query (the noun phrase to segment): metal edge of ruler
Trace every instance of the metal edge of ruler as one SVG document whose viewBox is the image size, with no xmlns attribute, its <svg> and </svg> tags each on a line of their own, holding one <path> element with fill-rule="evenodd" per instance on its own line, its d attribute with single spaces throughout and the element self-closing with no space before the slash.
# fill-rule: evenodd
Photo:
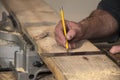
<svg viewBox="0 0 120 80">
<path fill-rule="evenodd" d="M 55 53 L 41 53 L 40 55 L 44 57 L 57 57 L 66 56 L 70 56 L 83 55 L 104 55 L 103 51 L 87 51 L 83 52 L 69 52 L 69 55 L 67 52 Z"/>
</svg>

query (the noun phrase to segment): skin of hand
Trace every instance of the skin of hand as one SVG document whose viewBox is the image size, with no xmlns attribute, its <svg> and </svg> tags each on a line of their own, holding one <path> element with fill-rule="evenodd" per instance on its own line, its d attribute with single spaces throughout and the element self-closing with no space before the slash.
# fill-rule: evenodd
<svg viewBox="0 0 120 80">
<path fill-rule="evenodd" d="M 118 24 L 116 20 L 112 15 L 107 12 L 103 10 L 96 10 L 92 12 L 89 17 L 88 17 L 81 21 L 77 23 L 76 22 L 68 21 L 66 19 L 65 23 L 66 21 L 67 32 L 67 36 L 65 37 L 63 33 L 63 30 L 62 25 L 60 20 L 55 29 L 55 36 L 56 40 L 60 45 L 65 47 L 66 39 L 69 41 L 69 48 L 76 48 L 76 44 L 77 44 L 79 40 L 86 39 L 95 39 L 99 38 L 98 39 L 111 36 L 115 34 L 117 34 L 118 30 Z M 118 47 L 111 47 L 113 48 L 109 51 L 112 53 L 115 53 L 119 51 L 120 51 L 120 46 L 116 46 Z"/>
<path fill-rule="evenodd" d="M 113 46 L 110 50 L 110 53 L 114 54 L 119 53 L 120 53 L 120 45 L 115 45 L 117 46 Z"/>
<path fill-rule="evenodd" d="M 68 40 L 69 44 L 69 48 L 76 48 L 76 44 L 80 39 L 81 41 L 81 37 L 82 39 L 86 31 L 84 30 L 87 30 L 83 27 L 82 26 L 81 24 L 74 22 L 65 20 L 67 21 L 65 21 L 66 23 L 67 33 L 66 38 L 64 35 L 61 21 L 59 21 L 59 23 L 57 25 L 55 29 L 55 36 L 56 40 L 58 43 L 60 45 L 65 47 L 66 39 Z"/>
</svg>

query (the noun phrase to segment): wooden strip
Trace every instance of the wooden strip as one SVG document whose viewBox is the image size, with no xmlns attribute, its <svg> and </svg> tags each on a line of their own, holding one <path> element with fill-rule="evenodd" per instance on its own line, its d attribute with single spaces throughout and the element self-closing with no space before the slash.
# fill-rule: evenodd
<svg viewBox="0 0 120 80">
<path fill-rule="evenodd" d="M 104 55 L 94 55 L 90 57 L 91 56 L 87 56 L 86 55 L 82 56 L 78 56 L 64 57 L 53 57 L 52 59 L 52 63 L 53 61 L 55 65 L 56 63 L 57 68 L 61 71 L 59 72 L 62 72 L 62 76 L 64 76 L 64 80 L 103 80 L 101 79 L 106 80 L 120 80 L 120 70 L 117 65 L 116 65 Z M 57 76 L 61 76 L 59 75 L 57 74 Z M 60 80 L 59 78 L 58 80 Z"/>
<path fill-rule="evenodd" d="M 0 72 L 0 80 L 17 80 L 14 74 L 14 72 Z M 40 80 L 55 80 L 52 74 L 48 75 L 47 75 L 39 79 Z"/>
<path fill-rule="evenodd" d="M 15 75 L 14 76 L 13 72 L 0 72 L 0 80 L 16 80 Z"/>
<path fill-rule="evenodd" d="M 60 46 L 58 46 L 54 38 L 54 29 L 57 23 L 60 19 L 57 13 L 52 10 L 43 0 L 2 0 L 6 6 L 9 11 L 9 12 L 13 12 L 19 21 L 21 25 L 21 27 L 23 31 L 29 38 L 34 44 L 39 54 L 44 53 L 55 53 L 66 52 L 64 48 Z M 99 55 L 95 56 L 94 55 L 92 56 L 78 56 L 60 57 L 50 57 L 52 58 L 42 57 L 42 58 L 45 63 L 55 76 L 57 80 L 102 80 L 100 79 L 107 80 L 119 80 L 120 78 L 120 71 L 119 67 L 110 60 L 104 54 L 103 56 Z M 79 43 L 79 48 L 70 51 L 72 52 L 91 51 L 100 51 L 95 46 L 88 41 L 86 40 L 84 40 Z"/>
</svg>

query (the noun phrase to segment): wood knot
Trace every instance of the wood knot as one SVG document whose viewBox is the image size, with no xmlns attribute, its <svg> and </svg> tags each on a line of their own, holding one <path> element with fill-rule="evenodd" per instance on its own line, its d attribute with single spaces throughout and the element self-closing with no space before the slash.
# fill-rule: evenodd
<svg viewBox="0 0 120 80">
<path fill-rule="evenodd" d="M 83 59 L 88 61 L 89 59 L 87 57 L 83 57 Z"/>
<path fill-rule="evenodd" d="M 45 32 L 43 33 L 42 33 L 34 37 L 34 38 L 36 41 L 39 40 L 43 39 L 49 35 L 49 32 Z"/>
</svg>

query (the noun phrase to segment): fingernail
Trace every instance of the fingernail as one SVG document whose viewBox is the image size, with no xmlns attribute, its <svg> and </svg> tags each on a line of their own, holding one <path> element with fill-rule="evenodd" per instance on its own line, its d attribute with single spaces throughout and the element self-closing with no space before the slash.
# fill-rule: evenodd
<svg viewBox="0 0 120 80">
<path fill-rule="evenodd" d="M 69 41 L 70 40 L 70 36 L 68 35 L 66 35 L 66 37 Z"/>
<path fill-rule="evenodd" d="M 112 47 L 109 52 L 113 54 L 120 52 L 118 51 L 117 51 L 115 47 Z"/>
<path fill-rule="evenodd" d="M 66 36 L 67 40 L 71 40 L 72 38 L 72 36 L 68 35 Z"/>
<path fill-rule="evenodd" d="M 114 50 L 111 49 L 109 52 L 113 54 L 115 54 Z"/>
</svg>

